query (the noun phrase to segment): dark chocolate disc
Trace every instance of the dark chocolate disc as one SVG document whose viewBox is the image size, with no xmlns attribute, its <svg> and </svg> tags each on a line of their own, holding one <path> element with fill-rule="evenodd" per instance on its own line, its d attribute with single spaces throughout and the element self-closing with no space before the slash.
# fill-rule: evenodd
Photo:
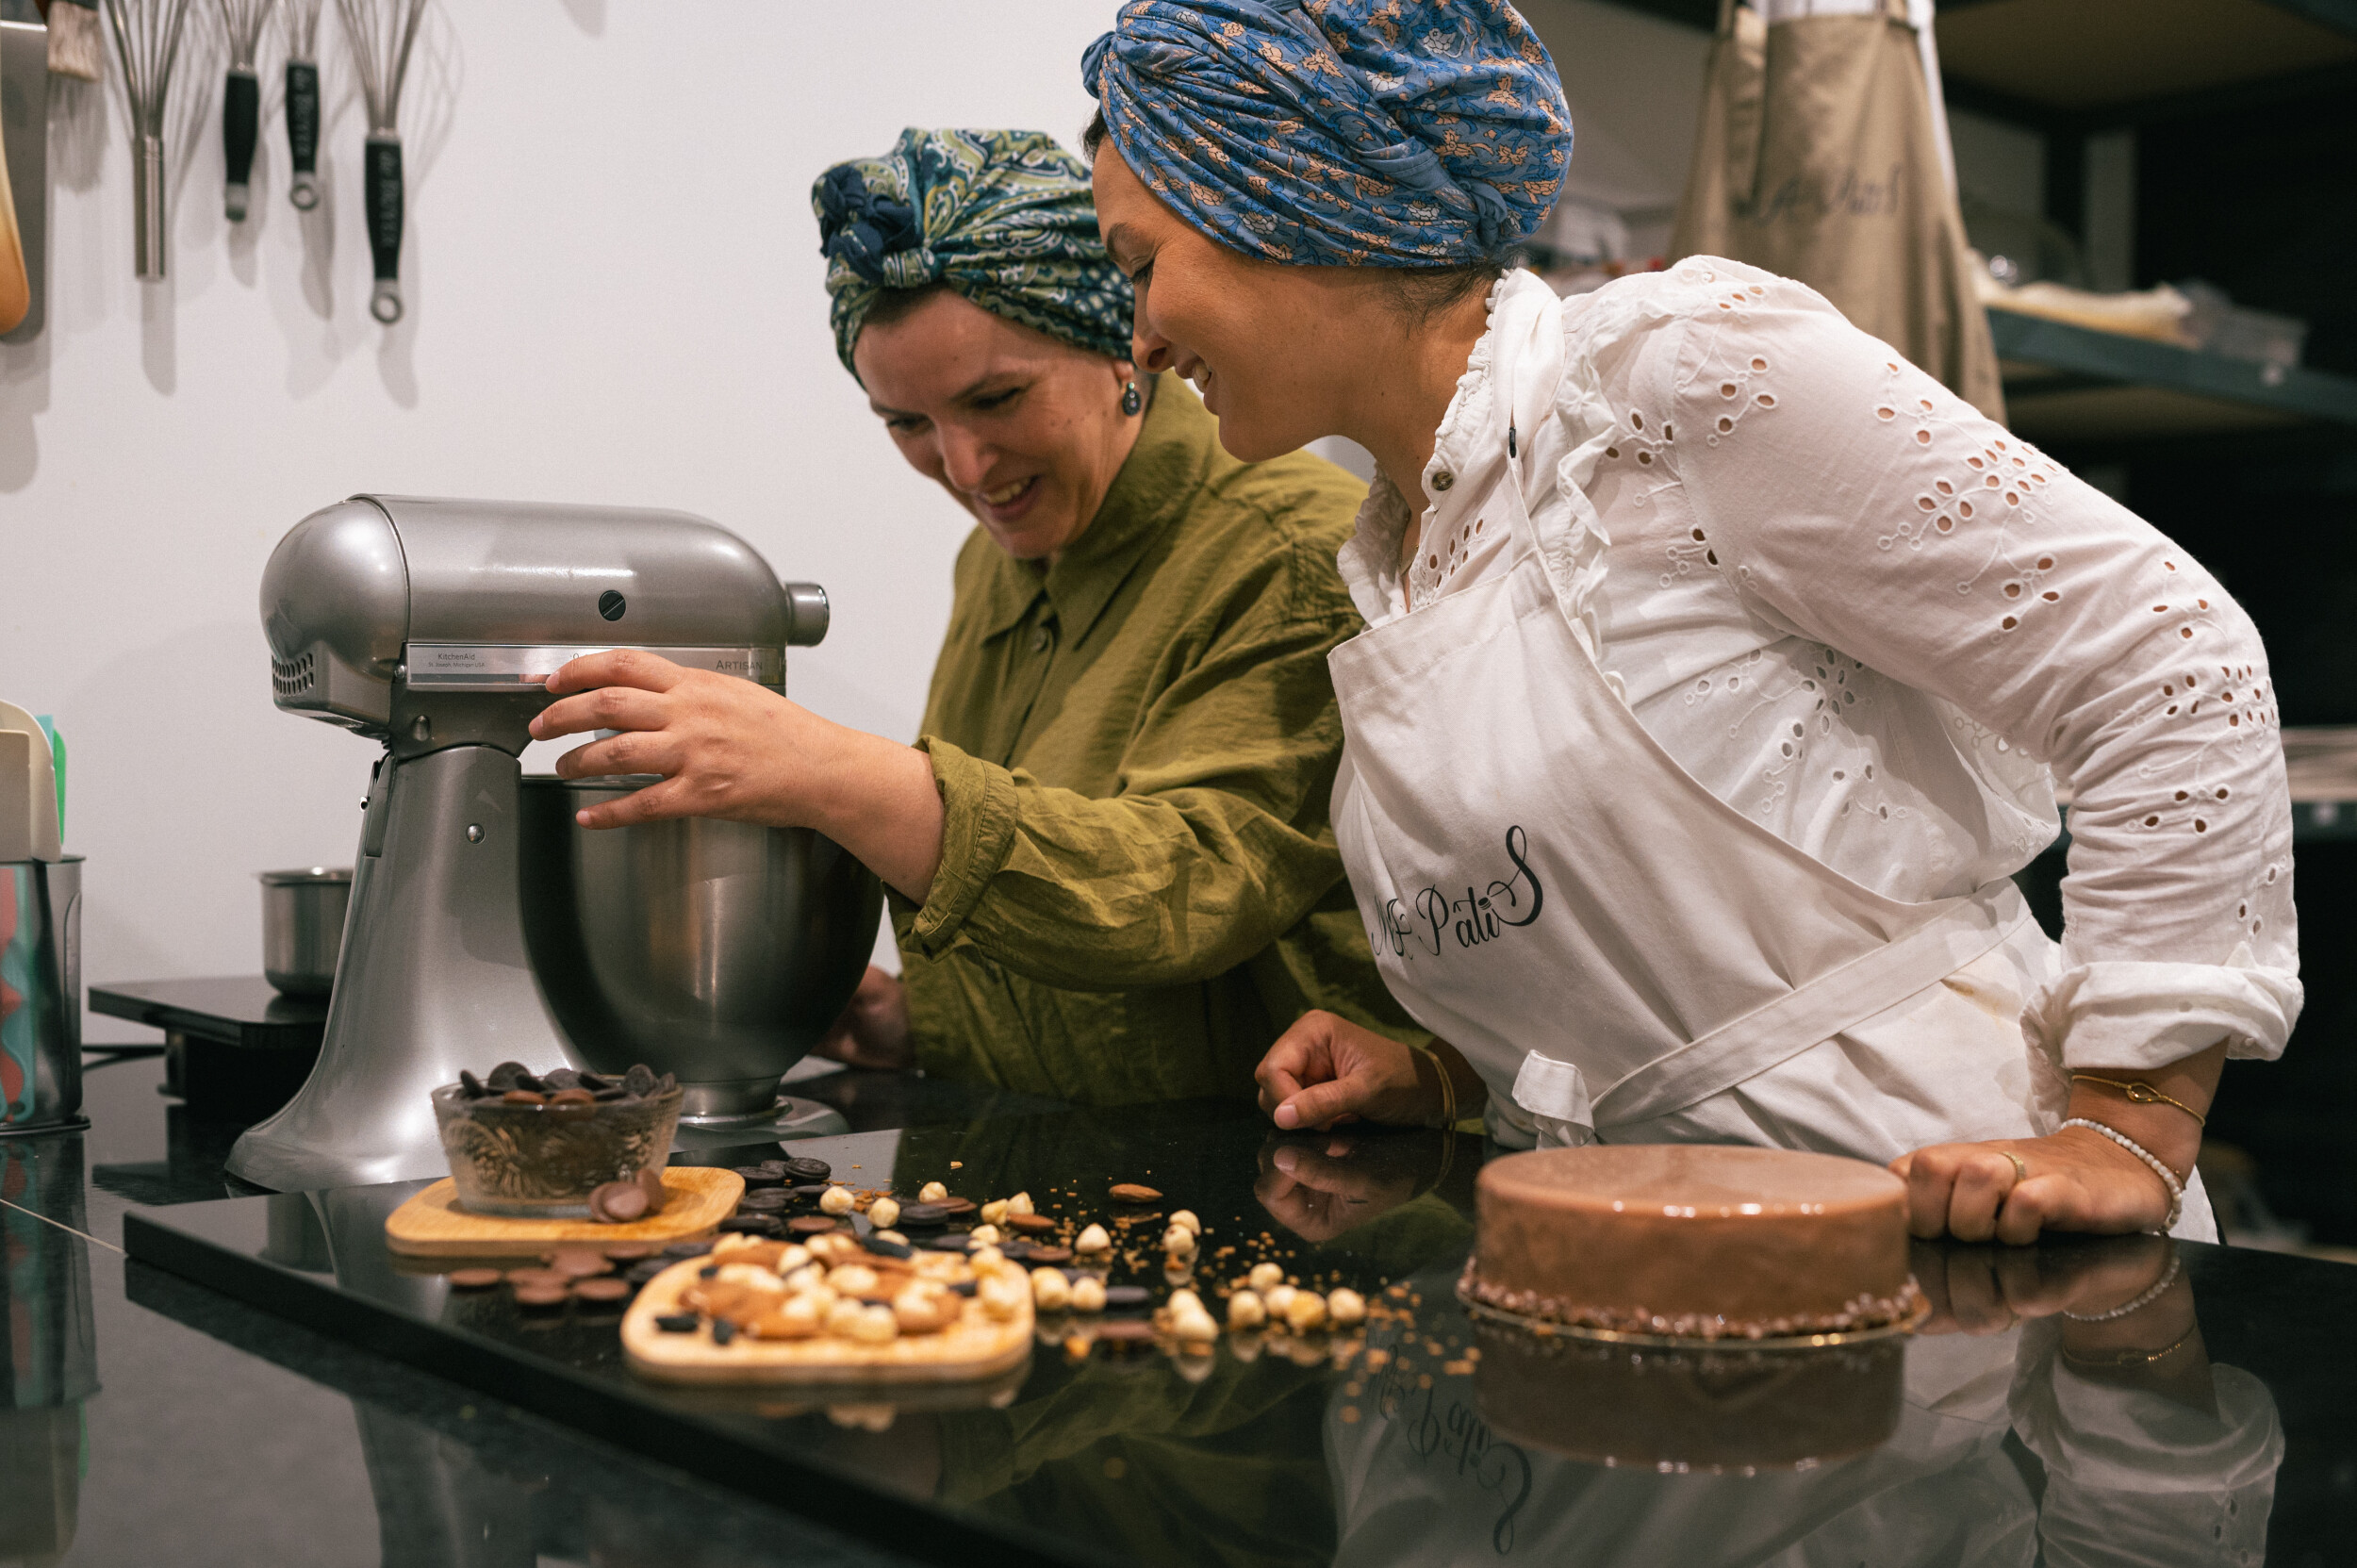
<svg viewBox="0 0 2357 1568">
<path fill-rule="evenodd" d="M 796 1157 L 783 1162 L 783 1173 L 797 1184 L 824 1183 L 831 1180 L 832 1167 L 826 1162 L 807 1157 Z"/>
</svg>

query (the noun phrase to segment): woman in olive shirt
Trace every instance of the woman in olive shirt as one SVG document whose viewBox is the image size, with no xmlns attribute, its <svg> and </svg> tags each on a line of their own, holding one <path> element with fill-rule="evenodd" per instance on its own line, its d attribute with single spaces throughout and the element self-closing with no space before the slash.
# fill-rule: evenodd
<svg viewBox="0 0 2357 1568">
<path fill-rule="evenodd" d="M 551 684 L 562 700 L 535 725 L 542 737 L 606 727 L 631 732 L 569 753 L 560 773 L 662 772 L 667 780 L 592 814 L 592 826 L 701 815 L 819 828 L 875 868 L 892 890 L 903 977 L 873 971 L 824 1050 L 865 1065 L 901 1065 L 1093 1104 L 1254 1091 L 1252 1071 L 1264 1048 L 1303 1012 L 1319 1007 L 1422 1044 L 1377 981 L 1327 820 L 1341 733 L 1324 660 L 1360 622 L 1331 569 L 1364 487 L 1306 454 L 1244 465 L 1218 447 L 1215 422 L 1182 382 L 1141 376 L 1128 359 L 1131 292 L 1100 246 L 1084 168 L 1037 133 L 909 130 L 888 155 L 831 169 L 816 187 L 837 348 L 908 462 L 941 485 L 981 523 L 959 555 L 951 621 L 915 749 L 834 726 L 760 688 L 617 652 L 574 662 Z"/>
</svg>

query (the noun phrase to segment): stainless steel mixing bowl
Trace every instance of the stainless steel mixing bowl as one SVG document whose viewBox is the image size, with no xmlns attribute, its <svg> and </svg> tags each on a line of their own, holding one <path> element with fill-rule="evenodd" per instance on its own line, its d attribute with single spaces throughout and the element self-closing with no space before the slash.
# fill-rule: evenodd
<svg viewBox="0 0 2357 1568">
<path fill-rule="evenodd" d="M 542 991 L 584 1067 L 618 1074 L 635 1063 L 676 1074 L 685 1091 L 682 1119 L 693 1125 L 766 1114 L 776 1102 L 779 1078 L 815 1045 L 849 1000 L 872 950 L 882 909 L 882 888 L 874 875 L 841 848 L 810 829 L 773 829 L 719 820 L 685 819 L 592 832 L 575 824 L 575 812 L 655 781 L 635 777 L 577 781 L 527 776 L 521 788 L 521 907 L 528 952 Z"/>
<path fill-rule="evenodd" d="M 264 971 L 271 984 L 284 995 L 300 998 L 326 998 L 331 992 L 350 902 L 354 873 L 351 868 L 311 867 L 259 873 L 264 907 Z"/>
</svg>

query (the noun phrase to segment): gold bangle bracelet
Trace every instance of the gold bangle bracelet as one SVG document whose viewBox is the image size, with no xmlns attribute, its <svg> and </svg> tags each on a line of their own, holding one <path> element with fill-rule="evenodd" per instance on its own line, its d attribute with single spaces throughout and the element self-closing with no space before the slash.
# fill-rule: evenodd
<svg viewBox="0 0 2357 1568">
<path fill-rule="evenodd" d="M 2087 1357 L 2075 1355 L 2066 1348 L 2061 1351 L 2064 1360 L 2075 1365 L 2097 1367 L 2117 1367 L 2157 1362 L 2188 1345 L 2199 1330 L 2198 1324 L 2168 1345 L 2156 1351 L 2131 1350 L 2108 1357 Z"/>
<path fill-rule="evenodd" d="M 1445 1131 L 1454 1131 L 1457 1119 L 1457 1097 L 1454 1083 L 1445 1063 L 1437 1050 L 1426 1048 L 1426 1053 L 1431 1061 L 1439 1077 L 1442 1101 L 1442 1114 L 1439 1127 Z"/>
<path fill-rule="evenodd" d="M 2192 1116 L 2200 1126 L 2206 1128 L 2206 1116 L 2180 1100 L 2140 1081 L 2121 1081 L 2083 1073 L 2071 1074 L 2073 1084 L 2083 1081 L 2092 1082 L 2119 1090 L 2129 1101 L 2139 1104 L 2167 1103 Z"/>
</svg>

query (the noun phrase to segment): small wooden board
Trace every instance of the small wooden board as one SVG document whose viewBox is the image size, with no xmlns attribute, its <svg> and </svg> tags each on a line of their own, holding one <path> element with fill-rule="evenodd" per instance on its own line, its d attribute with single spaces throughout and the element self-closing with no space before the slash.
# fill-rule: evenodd
<svg viewBox="0 0 2357 1568">
<path fill-rule="evenodd" d="M 443 1258 L 530 1255 L 566 1245 L 600 1246 L 625 1242 L 670 1243 L 705 1234 L 732 1214 L 744 1191 L 744 1180 L 732 1169 L 704 1166 L 667 1166 L 662 1174 L 668 1198 L 661 1213 L 628 1224 L 607 1224 L 586 1219 L 519 1219 L 472 1213 L 457 1206 L 455 1183 L 446 1177 L 406 1201 L 386 1220 L 387 1247 L 397 1255 Z"/>
<path fill-rule="evenodd" d="M 726 1345 L 715 1344 L 707 1323 L 691 1332 L 668 1333 L 657 1328 L 654 1318 L 678 1312 L 680 1296 L 707 1261 L 699 1257 L 674 1265 L 645 1285 L 624 1316 L 620 1331 L 628 1365 L 650 1379 L 676 1383 L 865 1386 L 957 1383 L 996 1377 L 1021 1366 L 1030 1356 L 1034 1318 L 1027 1292 L 1018 1315 L 1003 1323 L 989 1318 L 977 1301 L 968 1298 L 959 1322 L 938 1332 L 905 1336 L 879 1345 L 823 1335 L 800 1340 L 758 1340 L 741 1333 Z"/>
</svg>

